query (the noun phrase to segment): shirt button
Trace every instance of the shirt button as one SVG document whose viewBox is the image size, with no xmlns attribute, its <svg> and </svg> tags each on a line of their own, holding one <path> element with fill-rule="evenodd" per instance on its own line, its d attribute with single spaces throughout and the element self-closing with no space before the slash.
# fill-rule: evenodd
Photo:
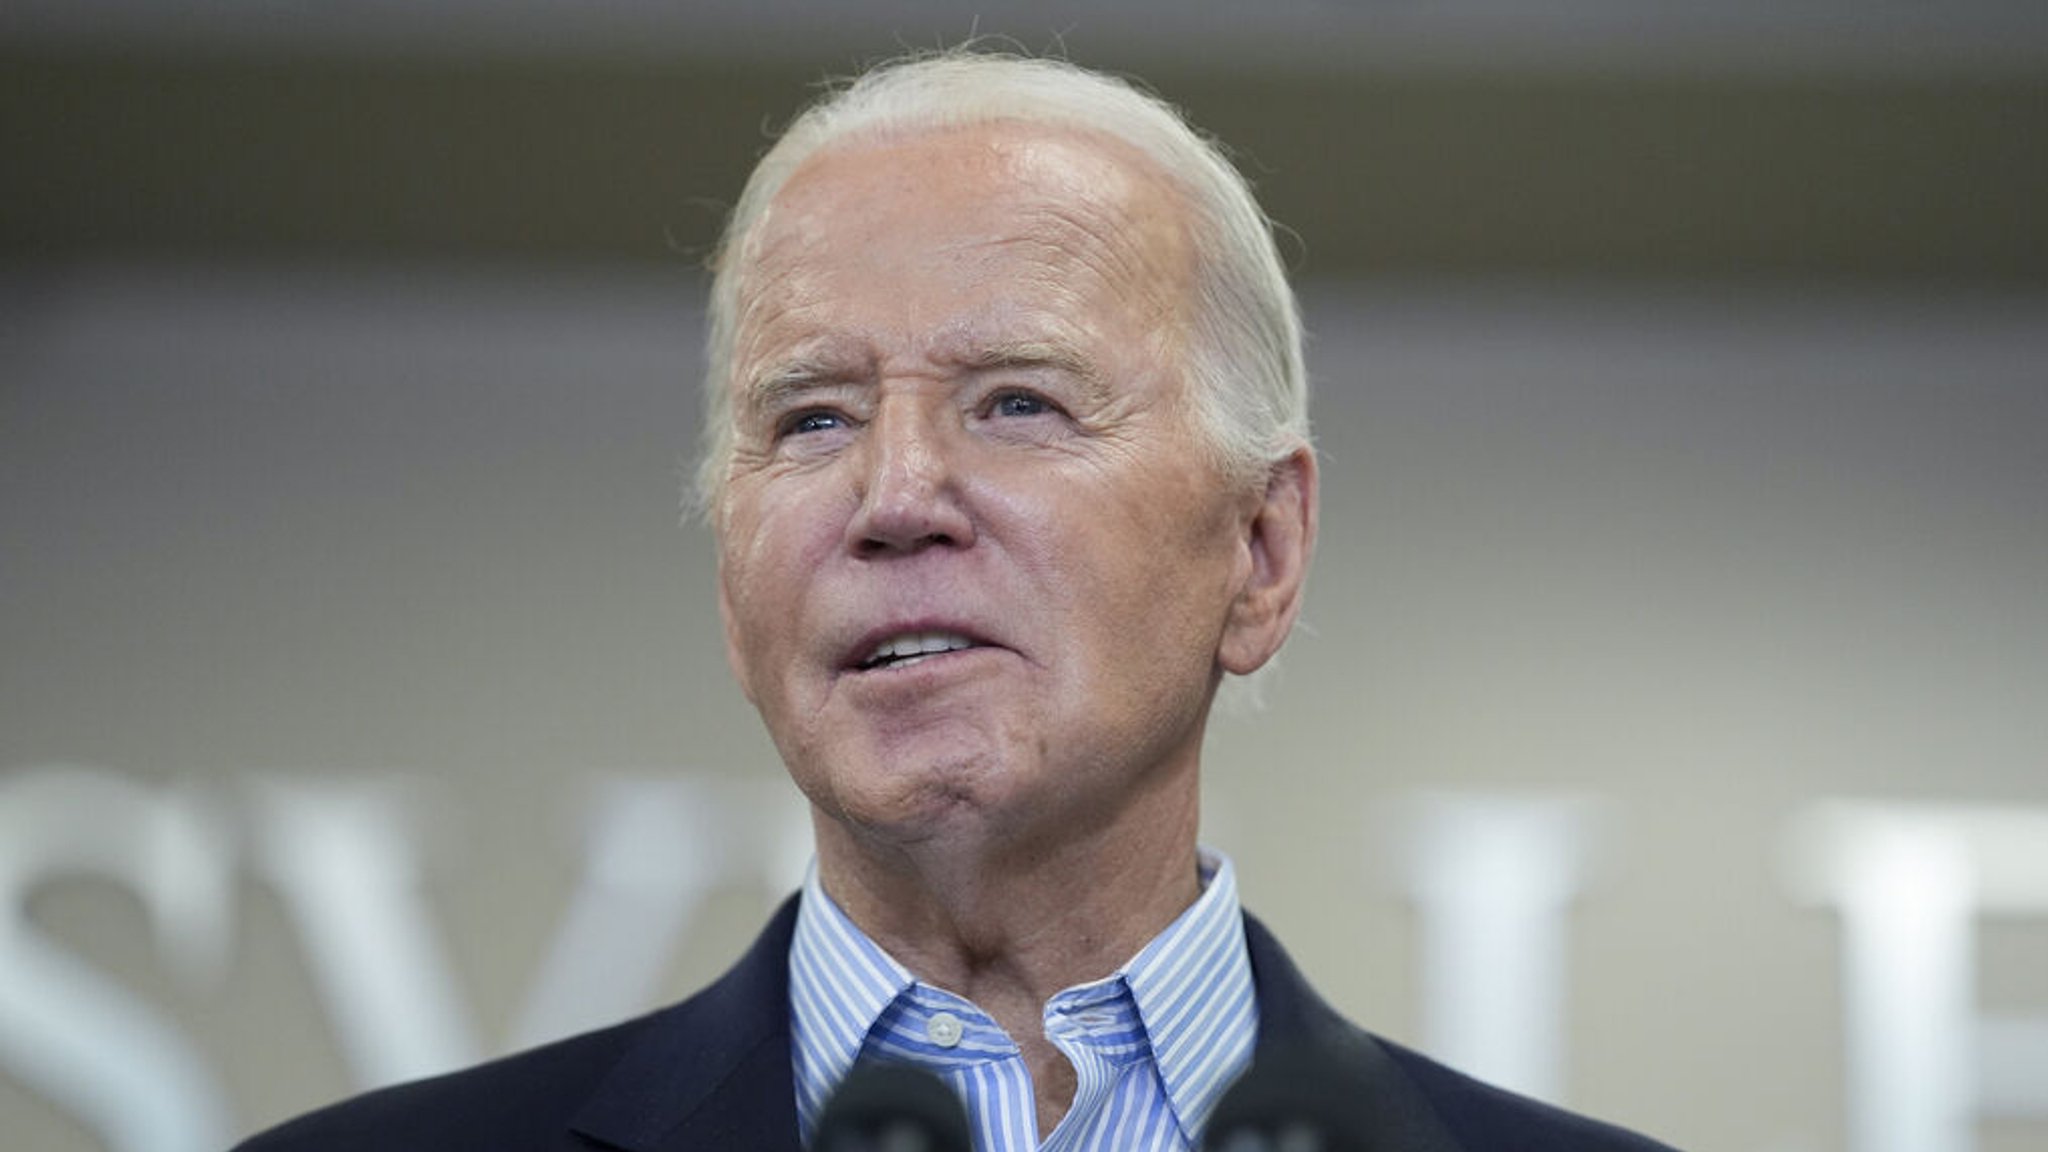
<svg viewBox="0 0 2048 1152">
<path fill-rule="evenodd" d="M 959 1018 L 949 1012 L 942 1011 L 933 1015 L 926 1024 L 927 1037 L 934 1043 L 945 1048 L 952 1048 L 959 1043 L 963 1035 L 964 1028 Z"/>
</svg>

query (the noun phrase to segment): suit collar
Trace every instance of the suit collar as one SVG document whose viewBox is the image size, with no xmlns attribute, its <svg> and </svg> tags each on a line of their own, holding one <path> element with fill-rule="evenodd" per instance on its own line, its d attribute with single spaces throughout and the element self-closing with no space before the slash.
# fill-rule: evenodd
<svg viewBox="0 0 2048 1152">
<path fill-rule="evenodd" d="M 1376 1131 L 1365 1146 L 1401 1149 L 1405 1152 L 1461 1152 L 1466 1147 L 1453 1136 L 1436 1110 L 1380 1040 L 1347 1022 L 1312 989 L 1275 938 L 1256 918 L 1246 914 L 1245 926 L 1260 1014 L 1260 1032 L 1252 1063 L 1288 1052 L 1313 1051 L 1317 1058 L 1340 1062 L 1348 1079 L 1356 1082 L 1360 1107 L 1351 1111 L 1370 1117 Z"/>
<path fill-rule="evenodd" d="M 656 1015 L 571 1123 L 575 1131 L 628 1152 L 686 1152 L 708 1148 L 744 1148 L 766 1152 L 798 1152 L 788 1021 L 788 951 L 798 904 L 793 896 L 785 902 L 743 958 L 718 981 L 695 996 Z"/>
</svg>

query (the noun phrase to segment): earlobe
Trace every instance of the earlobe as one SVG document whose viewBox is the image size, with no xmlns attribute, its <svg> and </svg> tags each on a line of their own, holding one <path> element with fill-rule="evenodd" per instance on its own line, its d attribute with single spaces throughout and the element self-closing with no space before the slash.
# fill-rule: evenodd
<svg viewBox="0 0 2048 1152">
<path fill-rule="evenodd" d="M 1264 493 L 1245 529 L 1249 571 L 1232 606 L 1218 654 L 1219 665 L 1226 671 L 1244 676 L 1264 665 L 1284 643 L 1298 613 L 1317 530 L 1318 500 L 1318 472 L 1312 449 L 1303 446 L 1270 468 Z"/>
</svg>

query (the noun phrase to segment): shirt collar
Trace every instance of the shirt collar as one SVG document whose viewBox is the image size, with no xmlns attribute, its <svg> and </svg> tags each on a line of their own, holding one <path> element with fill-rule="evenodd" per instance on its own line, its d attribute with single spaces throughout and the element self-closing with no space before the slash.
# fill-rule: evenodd
<svg viewBox="0 0 2048 1152">
<path fill-rule="evenodd" d="M 1152 1055 L 1173 1112 L 1190 1140 L 1203 1127 L 1221 1095 L 1249 1061 L 1257 1031 L 1257 1010 L 1233 864 L 1226 855 L 1203 847 L 1198 855 L 1203 887 L 1197 901 L 1106 980 L 1121 979 L 1128 988 L 1149 1039 Z M 806 877 L 790 955 L 790 991 L 799 1112 L 803 1131 L 809 1134 L 826 1097 L 851 1069 L 879 1017 L 920 982 L 856 926 L 823 890 L 814 862 Z"/>
<path fill-rule="evenodd" d="M 1121 969 L 1148 1034 L 1167 1096 L 1189 1140 L 1202 1129 L 1219 1098 L 1249 1061 L 1257 1033 L 1256 1001 L 1233 865 L 1226 855 L 1203 848 L 1200 863 L 1206 886 L 1198 900 Z"/>
<path fill-rule="evenodd" d="M 823 890 L 814 860 L 806 874 L 789 956 L 792 1047 L 800 1128 L 807 1142 L 825 1100 L 851 1070 L 874 1023 L 898 996 L 912 987 L 916 979 L 869 938 Z"/>
</svg>

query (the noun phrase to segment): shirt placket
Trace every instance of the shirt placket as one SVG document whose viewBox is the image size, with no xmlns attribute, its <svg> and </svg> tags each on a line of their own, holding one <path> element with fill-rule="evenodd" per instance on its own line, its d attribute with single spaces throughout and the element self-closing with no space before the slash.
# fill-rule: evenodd
<svg viewBox="0 0 2048 1152">
<path fill-rule="evenodd" d="M 1143 1055 L 1138 1016 L 1130 996 L 1119 979 L 1113 988 L 1090 989 L 1084 994 L 1066 993 L 1049 1003 L 1045 1018 L 1047 1038 L 1068 1058 L 1076 1073 L 1076 1092 L 1068 1114 L 1043 1145 L 1044 1152 L 1090 1152 L 1102 1146 L 1102 1126 L 1110 1118 L 1112 1098 L 1129 1087 L 1121 1082 Z"/>
</svg>

